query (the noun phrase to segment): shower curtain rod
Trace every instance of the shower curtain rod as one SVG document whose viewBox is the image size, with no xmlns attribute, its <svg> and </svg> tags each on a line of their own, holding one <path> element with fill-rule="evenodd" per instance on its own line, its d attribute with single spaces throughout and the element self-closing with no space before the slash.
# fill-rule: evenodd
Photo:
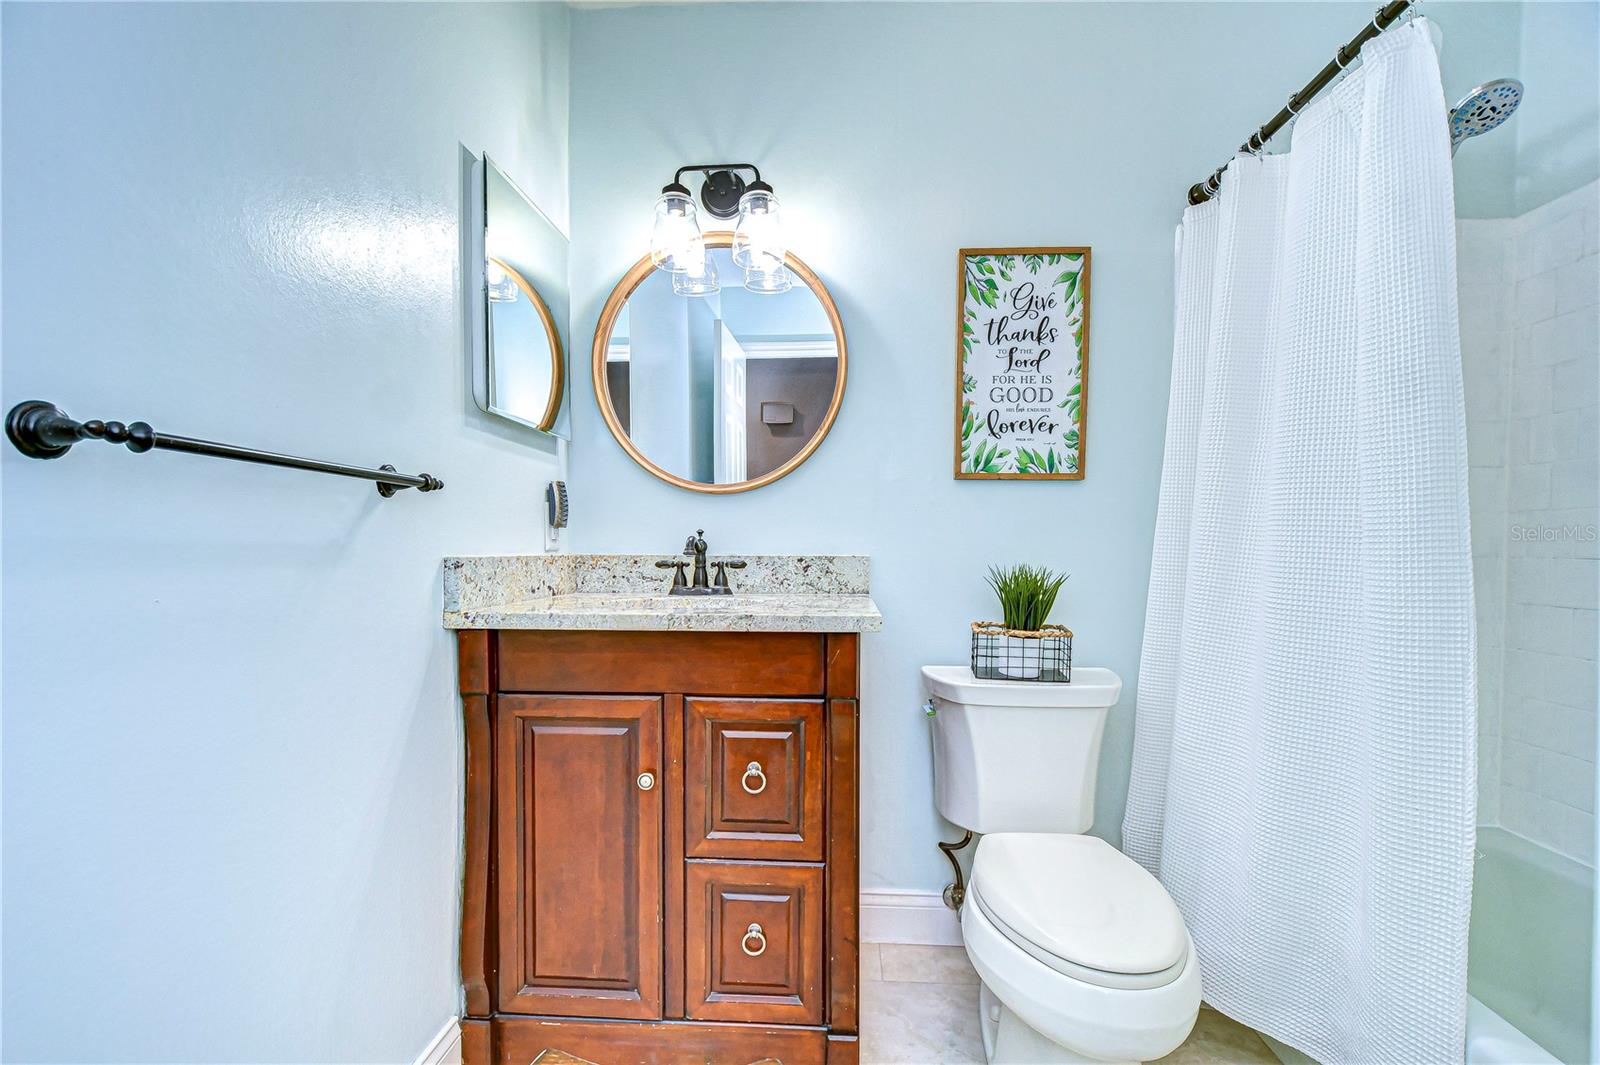
<svg viewBox="0 0 1600 1065">
<path fill-rule="evenodd" d="M 1238 151 L 1253 154 L 1264 148 L 1267 141 L 1288 124 L 1308 102 L 1332 83 L 1357 57 L 1361 47 L 1395 22 L 1412 4 L 1414 0 L 1394 0 L 1379 9 L 1367 26 L 1336 52 L 1335 57 L 1309 82 L 1290 97 L 1286 105 L 1243 143 Z M 1194 184 L 1188 192 L 1188 202 L 1193 205 L 1202 203 L 1212 198 L 1220 187 L 1220 181 L 1227 164 L 1223 165 L 1202 182 Z"/>
</svg>

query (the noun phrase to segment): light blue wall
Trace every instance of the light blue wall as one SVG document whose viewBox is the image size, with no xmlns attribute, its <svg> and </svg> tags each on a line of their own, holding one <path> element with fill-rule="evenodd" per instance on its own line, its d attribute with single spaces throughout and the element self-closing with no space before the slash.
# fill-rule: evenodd
<svg viewBox="0 0 1600 1065">
<path fill-rule="evenodd" d="M 1521 5 L 1518 77 L 1525 83 L 1526 97 L 1514 119 L 1516 154 L 1514 188 L 1514 214 L 1521 214 L 1600 177 L 1600 28 L 1600 5 L 1590 0 L 1571 2 L 1538 2 Z"/>
<path fill-rule="evenodd" d="M 1037 561 L 1072 572 L 1056 617 L 1076 630 L 1075 660 L 1117 669 L 1130 683 L 1106 733 L 1095 832 L 1117 838 L 1125 793 L 1170 364 L 1172 240 L 1187 186 L 1205 175 L 1370 16 L 1372 4 L 974 4 L 710 5 L 579 10 L 573 15 L 572 104 L 574 335 L 590 335 L 610 287 L 647 246 L 650 203 L 677 165 L 709 159 L 754 159 L 783 199 L 793 249 L 822 275 L 838 301 L 850 344 L 849 384 L 842 414 L 829 439 L 801 470 L 765 490 L 719 498 L 688 493 L 652 480 L 608 437 L 584 374 L 574 389 L 575 526 L 581 550 L 671 550 L 685 533 L 703 526 L 715 552 L 864 552 L 872 557 L 874 588 L 887 628 L 864 642 L 863 886 L 935 889 L 949 878 L 934 839 L 952 835 L 932 811 L 929 754 L 918 667 L 966 660 L 969 621 L 994 613 L 981 576 L 990 562 Z M 1087 479 L 1080 483 L 955 482 L 951 476 L 954 273 L 959 247 L 1081 243 L 1094 246 Z M 1505 5 L 1429 4 L 1446 31 L 1446 82 L 1466 82 L 1515 52 L 1516 9 Z M 1464 179 L 1463 210 L 1502 214 L 1510 186 L 1493 173 Z M 712 82 L 662 80 L 693 55 L 717 72 Z M 749 90 L 698 92 L 703 83 Z"/>
<path fill-rule="evenodd" d="M 552 451 L 474 411 L 462 362 L 457 287 L 458 142 L 489 152 L 558 221 L 566 218 L 566 10 L 515 5 L 3 4 L 3 401 L 51 398 L 79 417 L 143 418 L 168 431 L 438 475 L 445 491 L 383 500 L 363 482 L 159 453 L 141 456 L 93 442 L 50 464 L 0 448 L 3 483 L 3 1057 L 9 1061 L 410 1062 L 455 1011 L 460 749 L 452 640 L 439 626 L 442 555 L 538 550 L 543 482 L 558 469 Z"/>
</svg>

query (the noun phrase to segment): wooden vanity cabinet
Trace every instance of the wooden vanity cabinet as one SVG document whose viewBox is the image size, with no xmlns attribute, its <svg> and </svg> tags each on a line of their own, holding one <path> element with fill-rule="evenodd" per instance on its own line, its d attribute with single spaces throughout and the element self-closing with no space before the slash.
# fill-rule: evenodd
<svg viewBox="0 0 1600 1065">
<path fill-rule="evenodd" d="M 858 639 L 857 634 L 467 630 L 457 633 L 466 743 L 465 862 L 461 935 L 464 1065 L 586 1061 L 602 1065 L 853 1065 L 856 1061 L 858 953 Z"/>
</svg>

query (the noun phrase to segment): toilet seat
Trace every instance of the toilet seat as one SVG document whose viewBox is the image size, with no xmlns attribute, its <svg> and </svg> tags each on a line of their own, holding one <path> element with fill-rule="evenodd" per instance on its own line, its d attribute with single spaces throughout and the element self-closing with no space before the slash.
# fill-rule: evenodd
<svg viewBox="0 0 1600 1065">
<path fill-rule="evenodd" d="M 1178 979 L 1188 961 L 1190 942 L 1181 915 L 1165 889 L 1143 868 L 1098 837 L 1047 833 L 996 833 L 983 837 L 975 856 L 969 898 L 996 929 L 1015 946 L 1058 973 L 1097 987 L 1133 990 L 1160 988 Z"/>
</svg>

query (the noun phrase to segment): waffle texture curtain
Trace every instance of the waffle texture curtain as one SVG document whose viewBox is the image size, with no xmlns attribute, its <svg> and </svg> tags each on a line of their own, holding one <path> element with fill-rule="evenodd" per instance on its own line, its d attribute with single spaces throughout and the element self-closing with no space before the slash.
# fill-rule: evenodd
<svg viewBox="0 0 1600 1065">
<path fill-rule="evenodd" d="M 1234 160 L 1215 199 L 1187 210 L 1178 234 L 1176 327 L 1167 436 L 1139 686 L 1137 731 L 1123 847 L 1164 882 L 1184 914 L 1201 957 L 1205 998 L 1220 1010 L 1326 1063 L 1462 1061 L 1475 805 L 1475 643 L 1450 152 L 1434 30 L 1420 18 L 1365 45 L 1360 66 L 1299 116 L 1288 154 Z"/>
</svg>

